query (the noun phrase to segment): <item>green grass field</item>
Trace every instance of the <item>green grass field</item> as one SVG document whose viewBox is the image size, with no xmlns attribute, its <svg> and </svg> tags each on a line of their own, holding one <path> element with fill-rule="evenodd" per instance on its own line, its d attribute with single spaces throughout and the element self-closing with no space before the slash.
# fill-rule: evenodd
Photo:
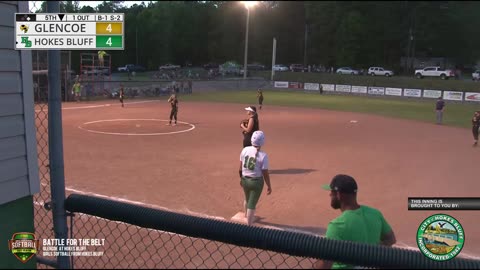
<svg viewBox="0 0 480 270">
<path fill-rule="evenodd" d="M 471 80 L 458 80 L 452 79 L 446 80 L 442 80 L 438 78 L 429 78 L 417 79 L 412 76 L 411 77 L 399 76 L 388 77 L 380 76 L 370 76 L 366 75 L 362 76 L 354 75 L 341 75 L 326 73 L 312 73 L 290 72 L 276 72 L 275 75 L 274 80 L 281 81 L 304 82 L 330 84 L 340 84 L 364 86 L 397 87 L 395 88 L 409 88 L 428 89 L 454 91 L 473 92 L 480 92 L 480 82 L 476 82 Z M 257 76 L 265 78 L 269 80 L 271 76 L 271 71 L 253 72 L 251 76 Z M 462 76 L 471 79 L 471 74 L 465 74 Z"/>
<path fill-rule="evenodd" d="M 404 100 L 355 96 L 343 96 L 329 95 L 309 94 L 301 92 L 292 92 L 264 91 L 265 98 L 264 105 L 267 109 L 271 105 L 314 108 L 341 111 L 347 111 L 373 114 L 391 117 L 422 121 L 432 123 L 435 121 L 435 117 L 434 106 L 437 99 L 427 100 Z M 191 95 L 184 95 L 180 96 L 180 101 L 199 101 L 216 102 L 250 104 L 257 105 L 256 92 L 250 91 L 229 91 L 224 92 L 195 93 Z M 471 128 L 471 118 L 475 110 L 480 110 L 480 104 L 456 104 L 447 102 L 444 115 L 444 124 L 446 125 L 467 128 Z"/>
</svg>

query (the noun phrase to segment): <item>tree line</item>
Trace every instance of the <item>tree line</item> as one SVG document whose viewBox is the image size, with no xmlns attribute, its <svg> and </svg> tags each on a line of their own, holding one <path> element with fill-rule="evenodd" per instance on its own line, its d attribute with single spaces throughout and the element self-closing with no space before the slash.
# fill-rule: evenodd
<svg viewBox="0 0 480 270">
<path fill-rule="evenodd" d="M 374 65 L 401 70 L 400 57 L 447 57 L 462 66 L 472 66 L 480 57 L 480 15 L 480 2 L 476 1 L 273 1 L 262 1 L 250 11 L 248 62 L 259 62 L 269 67 L 272 60 L 272 40 L 276 37 L 277 43 L 276 63 L 287 64 L 295 63 L 330 66 L 348 66 L 362 68 Z M 246 9 L 240 2 L 228 1 L 151 1 L 125 8 L 122 1 L 106 1 L 95 7 L 85 6 L 79 7 L 78 1 L 61 1 L 61 12 L 81 13 L 110 12 L 125 13 L 125 51 L 111 51 L 113 67 L 129 64 L 138 64 L 154 70 L 164 63 L 201 65 L 210 62 L 222 63 L 228 61 L 234 61 L 243 64 L 246 24 Z M 75 50 L 72 54 L 73 67 L 78 66 L 80 52 Z M 46 12 L 46 6 L 44 2 L 38 12 Z"/>
</svg>

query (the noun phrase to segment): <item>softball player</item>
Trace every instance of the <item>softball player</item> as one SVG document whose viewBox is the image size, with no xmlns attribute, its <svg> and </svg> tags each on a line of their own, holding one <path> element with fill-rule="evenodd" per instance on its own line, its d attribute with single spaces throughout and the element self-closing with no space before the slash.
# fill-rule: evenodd
<svg viewBox="0 0 480 270">
<path fill-rule="evenodd" d="M 251 141 L 252 146 L 245 147 L 240 154 L 240 163 L 239 172 L 241 180 L 240 184 L 244 191 L 245 197 L 244 203 L 245 215 L 248 225 L 252 225 L 254 220 L 254 216 L 257 204 L 261 195 L 265 181 L 267 188 L 267 195 L 270 195 L 272 191 L 271 186 L 268 168 L 269 166 L 269 161 L 267 153 L 261 151 L 261 147 L 264 145 L 265 139 L 264 133 L 261 131 L 256 131 L 252 134 Z"/>
<path fill-rule="evenodd" d="M 472 119 L 472 131 L 474 139 L 474 143 L 473 146 L 476 147 L 478 143 L 479 134 L 480 124 L 480 111 L 476 111 Z"/>
<path fill-rule="evenodd" d="M 260 111 L 262 108 L 264 97 L 263 98 L 263 93 L 261 89 L 258 89 L 257 92 L 258 92 L 257 95 L 259 106 Z"/>
<path fill-rule="evenodd" d="M 124 89 L 123 85 L 121 85 L 119 93 L 119 100 L 122 105 L 123 108 L 124 106 Z"/>
<path fill-rule="evenodd" d="M 172 94 L 168 100 L 168 101 L 171 105 L 170 121 L 169 122 L 167 125 L 171 125 L 172 119 L 176 120 L 175 121 L 173 125 L 174 127 L 177 123 L 177 119 L 178 105 L 178 100 L 175 94 Z"/>
<path fill-rule="evenodd" d="M 243 147 L 251 146 L 251 139 L 252 135 L 255 131 L 259 130 L 259 123 L 258 114 L 256 113 L 256 109 L 254 106 L 250 106 L 244 109 L 247 111 L 248 119 L 248 123 L 244 125 L 243 121 L 240 126 L 243 130 L 244 139 L 243 140 Z"/>
</svg>

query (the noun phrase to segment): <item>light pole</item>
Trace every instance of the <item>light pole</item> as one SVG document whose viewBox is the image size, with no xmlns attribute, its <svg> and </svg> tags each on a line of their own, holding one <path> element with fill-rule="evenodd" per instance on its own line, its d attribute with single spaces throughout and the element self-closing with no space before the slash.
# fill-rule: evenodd
<svg viewBox="0 0 480 270">
<path fill-rule="evenodd" d="M 247 77 L 247 68 L 248 50 L 248 46 L 249 26 L 249 22 L 250 12 L 250 8 L 255 6 L 257 3 L 257 1 L 242 1 L 242 2 L 245 6 L 247 10 L 246 29 L 245 43 L 244 62 L 244 71 L 243 78 L 246 79 Z"/>
</svg>

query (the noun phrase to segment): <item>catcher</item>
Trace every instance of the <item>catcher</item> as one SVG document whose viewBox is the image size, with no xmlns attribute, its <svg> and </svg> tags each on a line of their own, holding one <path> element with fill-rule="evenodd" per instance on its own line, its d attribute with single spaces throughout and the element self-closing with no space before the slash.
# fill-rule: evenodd
<svg viewBox="0 0 480 270">
<path fill-rule="evenodd" d="M 171 105 L 171 109 L 170 118 L 169 118 L 170 120 L 168 124 L 165 125 L 171 125 L 172 119 L 176 120 L 175 121 L 173 125 L 174 127 L 177 123 L 177 119 L 178 105 L 178 100 L 175 94 L 172 94 L 168 100 L 168 101 Z"/>
<path fill-rule="evenodd" d="M 241 121 L 240 126 L 242 128 L 242 132 L 244 137 L 243 142 L 243 147 L 251 146 L 251 139 L 252 135 L 255 131 L 259 130 L 259 121 L 257 112 L 255 106 L 250 106 L 244 109 L 248 112 L 247 113 L 248 119 L 245 119 Z"/>
</svg>

